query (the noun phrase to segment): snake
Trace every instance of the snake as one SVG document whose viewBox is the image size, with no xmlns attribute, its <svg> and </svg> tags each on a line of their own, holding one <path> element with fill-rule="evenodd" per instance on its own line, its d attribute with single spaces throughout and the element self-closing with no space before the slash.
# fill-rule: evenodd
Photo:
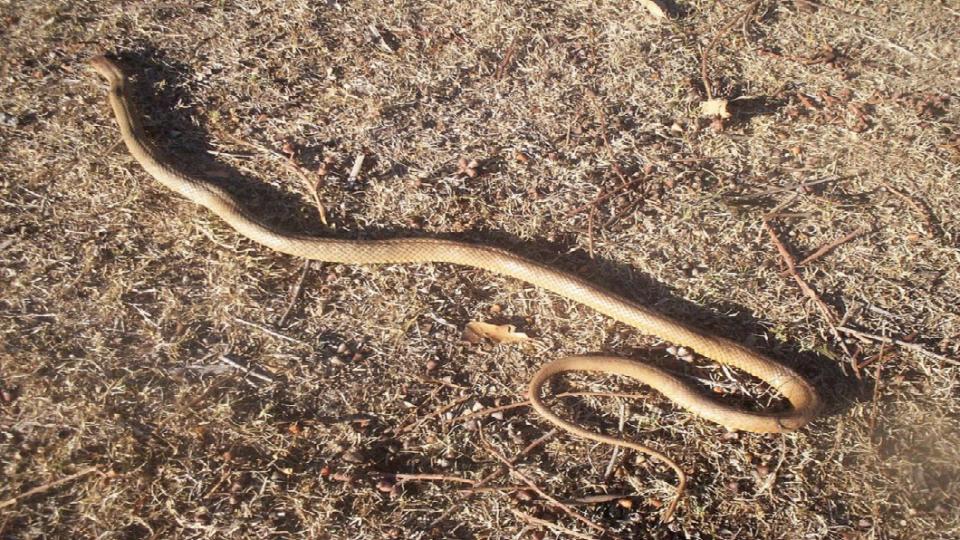
<svg viewBox="0 0 960 540">
<path fill-rule="evenodd" d="M 542 417 L 559 428 L 575 436 L 644 453 L 669 465 L 679 478 L 675 497 L 664 513 L 664 522 L 670 519 L 686 487 L 687 477 L 683 469 L 665 454 L 637 442 L 592 431 L 564 419 L 550 409 L 542 396 L 544 386 L 554 377 L 565 372 L 598 372 L 631 378 L 651 387 L 685 410 L 733 430 L 760 433 L 784 433 L 794 431 L 815 418 L 822 404 L 813 386 L 797 372 L 740 343 L 710 333 L 664 315 L 600 287 L 573 274 L 497 247 L 438 238 L 402 238 L 358 240 L 310 236 L 283 231 L 252 214 L 230 193 L 207 179 L 185 172 L 184 168 L 161 152 L 145 134 L 131 95 L 128 75 L 116 61 L 103 55 L 90 59 L 90 66 L 109 83 L 108 99 L 127 150 L 143 169 L 162 185 L 212 212 L 244 237 L 283 254 L 330 263 L 361 265 L 444 263 L 471 267 L 511 277 L 547 290 L 585 306 L 648 335 L 690 349 L 701 356 L 748 373 L 773 388 L 791 404 L 785 410 L 755 411 L 740 409 L 708 397 L 690 383 L 661 368 L 627 358 L 603 356 L 570 356 L 544 364 L 531 378 L 527 392 L 530 406 Z"/>
</svg>

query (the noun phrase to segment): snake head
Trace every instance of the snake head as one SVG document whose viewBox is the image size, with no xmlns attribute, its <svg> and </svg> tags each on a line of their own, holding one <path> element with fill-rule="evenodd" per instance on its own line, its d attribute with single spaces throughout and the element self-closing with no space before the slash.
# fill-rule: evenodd
<svg viewBox="0 0 960 540">
<path fill-rule="evenodd" d="M 90 59 L 89 63 L 93 69 L 109 82 L 112 89 L 122 89 L 126 80 L 124 73 L 116 62 L 103 55 L 99 55 Z"/>
</svg>

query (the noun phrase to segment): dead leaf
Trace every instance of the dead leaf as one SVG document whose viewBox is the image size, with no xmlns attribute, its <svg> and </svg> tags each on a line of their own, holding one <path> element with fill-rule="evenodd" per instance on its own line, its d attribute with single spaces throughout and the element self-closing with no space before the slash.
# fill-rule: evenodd
<svg viewBox="0 0 960 540">
<path fill-rule="evenodd" d="M 485 338 L 497 343 L 513 343 L 523 341 L 529 339 L 525 333 L 517 332 L 515 326 L 511 325 L 498 325 L 477 321 L 472 321 L 467 324 L 462 336 L 463 340 L 475 344 L 480 342 Z"/>
<path fill-rule="evenodd" d="M 661 19 L 667 18 L 667 12 L 660 1 L 656 0 L 639 0 L 639 2 L 652 16 L 656 18 Z"/>
<path fill-rule="evenodd" d="M 701 115 L 707 117 L 714 117 L 718 116 L 723 119 L 731 118 L 731 114 L 728 110 L 728 101 L 725 99 L 716 98 L 705 101 L 701 103 Z"/>
</svg>

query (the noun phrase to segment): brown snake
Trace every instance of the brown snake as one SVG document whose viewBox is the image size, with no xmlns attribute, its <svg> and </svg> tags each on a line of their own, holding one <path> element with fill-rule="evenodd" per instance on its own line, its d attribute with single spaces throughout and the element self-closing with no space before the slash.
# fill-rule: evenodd
<svg viewBox="0 0 960 540">
<path fill-rule="evenodd" d="M 783 395 L 792 405 L 791 409 L 780 412 L 750 412 L 734 408 L 708 398 L 683 381 L 663 370 L 623 358 L 592 356 L 567 357 L 544 365 L 533 377 L 529 385 L 529 396 L 532 407 L 547 420 L 570 433 L 599 442 L 633 449 L 665 461 L 678 475 L 677 496 L 665 512 L 664 519 L 669 519 L 685 487 L 687 475 L 674 461 L 656 450 L 633 442 L 588 431 L 559 417 L 541 399 L 541 387 L 554 375 L 568 371 L 595 371 L 634 378 L 654 388 L 685 409 L 731 429 L 762 433 L 788 432 L 799 428 L 814 417 L 819 407 L 819 398 L 811 385 L 795 372 L 735 342 L 705 333 L 609 292 L 573 275 L 497 248 L 439 239 L 414 238 L 358 241 L 312 237 L 282 232 L 267 225 L 244 209 L 233 196 L 206 180 L 184 173 L 154 148 L 145 136 L 128 93 L 127 77 L 115 62 L 102 56 L 91 59 L 92 66 L 110 83 L 109 99 L 127 149 L 146 171 L 163 185 L 211 211 L 247 238 L 282 253 L 320 261 L 351 264 L 448 263 L 469 266 L 509 276 L 543 288 L 584 305 L 643 332 L 691 349 L 708 358 L 744 371 L 762 380 Z"/>
</svg>

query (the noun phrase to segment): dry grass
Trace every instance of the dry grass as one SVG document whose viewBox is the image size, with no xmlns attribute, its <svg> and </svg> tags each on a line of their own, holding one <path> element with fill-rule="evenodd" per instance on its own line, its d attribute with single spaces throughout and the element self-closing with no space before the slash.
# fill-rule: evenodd
<svg viewBox="0 0 960 540">
<path fill-rule="evenodd" d="M 100 83 L 83 65 L 101 50 L 118 54 L 135 73 L 150 132 L 181 160 L 242 188 L 256 211 L 281 224 L 316 233 L 369 236 L 442 233 L 505 246 L 551 260 L 659 309 L 753 344 L 811 377 L 829 400 L 827 415 L 795 435 L 772 437 L 729 433 L 652 397 L 643 401 L 565 400 L 568 414 L 597 429 L 625 432 L 668 453 L 692 473 L 692 488 L 672 525 L 659 524 L 657 507 L 671 496 L 673 479 L 663 466 L 629 456 L 605 479 L 611 449 L 560 435 L 518 463 L 519 470 L 559 500 L 612 491 L 636 494 L 632 510 L 611 502 L 578 508 L 585 516 L 626 537 L 745 538 L 956 538 L 960 533 L 960 382 L 957 367 L 894 346 L 857 373 L 816 308 L 781 271 L 780 257 L 761 227 L 764 214 L 789 201 L 774 222 L 797 259 L 867 223 L 873 230 L 798 271 L 847 325 L 910 340 L 949 358 L 960 354 L 957 82 L 960 9 L 955 2 L 821 2 L 847 11 L 764 0 L 745 24 L 735 24 L 708 57 L 708 76 L 737 112 L 720 133 L 697 116 L 701 93 L 699 52 L 742 7 L 719 2 L 678 1 L 675 23 L 658 25 L 630 0 L 423 2 L 336 1 L 116 2 L 0 2 L 0 229 L 0 479 L 0 502 L 97 464 L 101 470 L 0 509 L 0 536 L 101 538 L 306 536 L 324 538 L 533 538 L 538 525 L 513 509 L 588 535 L 583 524 L 504 490 L 464 496 L 456 483 L 408 482 L 386 494 L 376 484 L 391 473 L 441 474 L 479 480 L 500 466 L 481 444 L 477 427 L 449 421 L 475 408 L 520 400 L 528 376 L 548 358 L 591 350 L 648 356 L 726 391 L 746 390 L 763 404 L 776 398 L 748 380 L 709 364 L 679 367 L 660 344 L 541 291 L 485 273 L 438 265 L 392 267 L 312 266 L 285 325 L 277 326 L 303 265 L 244 241 L 219 221 L 154 184 L 121 147 Z M 481 422 L 485 440 L 509 458 L 550 428 L 523 408 Z M 289 141 L 311 171 L 330 158 L 322 193 L 332 225 L 322 227 L 304 184 L 276 155 L 238 144 L 237 137 L 277 152 Z M 469 346 L 457 339 L 470 319 L 510 322 L 537 338 L 525 347 Z M 586 212 L 569 212 L 620 184 L 615 163 L 636 186 Z M 593 377 L 570 380 L 571 387 L 633 390 L 633 384 Z M 476 179 L 455 174 L 460 157 L 481 161 Z M 880 348 L 850 340 L 847 346 L 863 363 Z M 265 377 L 252 377 L 218 360 L 224 354 Z M 361 151 L 366 165 L 355 182 L 347 174 Z M 371 24 L 390 45 L 371 42 Z M 827 179 L 799 192 L 790 186 Z"/>
</svg>

